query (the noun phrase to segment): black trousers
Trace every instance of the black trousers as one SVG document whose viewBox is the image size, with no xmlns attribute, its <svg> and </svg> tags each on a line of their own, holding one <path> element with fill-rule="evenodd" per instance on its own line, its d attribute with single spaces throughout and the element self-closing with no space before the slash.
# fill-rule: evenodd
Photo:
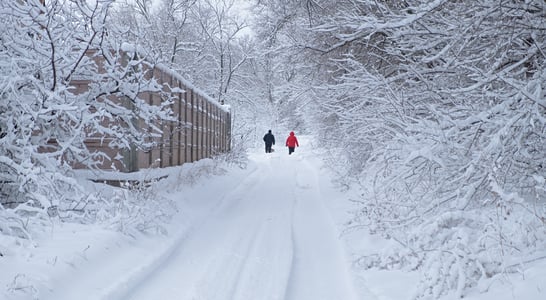
<svg viewBox="0 0 546 300">
<path fill-rule="evenodd" d="M 271 153 L 272 145 L 271 143 L 266 143 L 265 146 L 265 152 L 267 153 Z"/>
<path fill-rule="evenodd" d="M 295 147 L 288 147 L 289 151 L 289 155 L 293 153 L 295 151 Z"/>
</svg>

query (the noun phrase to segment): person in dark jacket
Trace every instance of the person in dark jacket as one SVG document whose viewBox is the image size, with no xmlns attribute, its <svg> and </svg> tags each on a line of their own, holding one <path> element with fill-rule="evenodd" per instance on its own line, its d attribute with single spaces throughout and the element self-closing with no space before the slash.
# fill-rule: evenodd
<svg viewBox="0 0 546 300">
<path fill-rule="evenodd" d="M 275 140 L 274 135 L 273 135 L 271 130 L 269 130 L 267 134 L 263 137 L 263 139 L 265 143 L 265 152 L 267 153 L 271 153 L 272 151 L 272 145 L 275 145 Z"/>
<path fill-rule="evenodd" d="M 286 141 L 286 146 L 288 147 L 289 151 L 289 155 L 293 153 L 295 151 L 295 147 L 299 147 L 299 144 L 297 139 L 293 131 L 292 131 Z"/>
</svg>

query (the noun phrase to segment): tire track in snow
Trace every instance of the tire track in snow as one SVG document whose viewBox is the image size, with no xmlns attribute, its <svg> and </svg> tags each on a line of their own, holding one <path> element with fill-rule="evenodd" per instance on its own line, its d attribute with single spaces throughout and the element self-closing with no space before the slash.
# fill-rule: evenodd
<svg viewBox="0 0 546 300">
<path fill-rule="evenodd" d="M 224 295 L 224 299 L 284 299 L 284 293 L 288 276 L 287 272 L 292 260 L 292 243 L 290 238 L 291 218 L 290 202 L 293 197 L 290 197 L 291 187 L 286 187 L 282 185 L 286 176 L 285 172 L 274 172 L 282 163 L 275 155 L 270 160 L 263 164 L 263 172 L 266 176 L 265 185 L 255 187 L 255 191 L 249 193 L 247 207 L 256 217 L 252 223 L 258 228 L 256 237 L 253 241 L 251 248 L 245 254 L 246 259 L 242 269 L 235 283 L 236 288 L 230 296 Z"/>
<path fill-rule="evenodd" d="M 247 254 L 249 259 L 241 276 L 238 280 L 236 292 L 231 299 L 262 299 L 279 300 L 284 299 L 292 261 L 293 248 L 292 233 L 292 216 L 293 186 L 282 186 L 286 176 L 290 176 L 290 169 L 283 165 L 278 156 L 273 156 L 271 160 L 267 162 L 268 182 L 272 182 L 261 205 L 263 213 L 260 233 L 253 246 L 252 251 Z M 279 167 L 284 171 L 278 172 Z"/>
<path fill-rule="evenodd" d="M 205 269 L 206 270 L 197 282 L 193 287 L 192 292 L 188 295 L 188 299 L 236 299 L 232 296 L 236 293 L 237 284 L 246 264 L 252 247 L 259 232 L 254 230 L 248 237 L 244 236 L 240 236 L 236 239 L 230 239 L 234 243 L 230 245 L 231 250 L 227 252 L 216 252 L 211 261 Z M 214 288 L 211 288 L 210 283 L 214 282 Z"/>
<path fill-rule="evenodd" d="M 290 235 L 292 250 L 292 255 L 290 263 L 289 274 L 286 283 L 283 299 L 289 299 L 289 295 L 293 293 L 292 281 L 295 277 L 297 267 L 296 265 L 297 261 L 295 258 L 296 253 L 300 252 L 297 247 L 294 224 L 296 208 L 298 204 L 298 199 L 295 193 L 292 189 L 293 200 L 291 204 L 290 225 Z"/>
<path fill-rule="evenodd" d="M 293 231 L 294 251 L 293 262 L 290 279 L 285 297 L 286 300 L 299 300 L 303 299 L 324 300 L 344 299 L 345 300 L 358 299 L 343 251 L 342 243 L 338 236 L 333 222 L 325 207 L 317 175 L 318 171 L 307 162 L 304 157 L 299 157 L 296 162 L 295 187 L 293 218 Z"/>
</svg>

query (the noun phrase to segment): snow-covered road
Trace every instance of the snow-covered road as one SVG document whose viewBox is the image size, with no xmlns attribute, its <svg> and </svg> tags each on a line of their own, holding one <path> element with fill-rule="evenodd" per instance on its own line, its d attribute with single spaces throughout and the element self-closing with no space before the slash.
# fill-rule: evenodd
<svg viewBox="0 0 546 300">
<path fill-rule="evenodd" d="M 251 171 L 229 190 L 217 190 L 214 194 L 219 197 L 218 205 L 177 243 L 171 255 L 139 281 L 123 298 L 128 299 L 284 299 L 314 299 L 357 299 L 348 270 L 348 260 L 344 255 L 341 242 L 324 202 L 316 166 L 307 162 L 303 153 L 292 155 L 277 152 L 269 155 L 256 153 L 251 157 L 253 164 Z"/>
</svg>

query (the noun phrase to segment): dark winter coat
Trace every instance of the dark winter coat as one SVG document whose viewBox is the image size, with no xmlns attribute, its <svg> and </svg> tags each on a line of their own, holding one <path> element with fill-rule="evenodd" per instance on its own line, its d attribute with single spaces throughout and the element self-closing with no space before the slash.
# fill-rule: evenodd
<svg viewBox="0 0 546 300">
<path fill-rule="evenodd" d="M 298 148 L 299 146 L 299 144 L 297 139 L 294 133 L 295 132 L 290 132 L 290 136 L 287 138 L 286 142 L 286 146 L 289 147 L 293 148 L 297 146 Z"/>
<path fill-rule="evenodd" d="M 263 139 L 267 146 L 268 145 L 275 145 L 275 139 L 273 134 L 272 134 L 270 130 L 263 138 Z"/>
</svg>

